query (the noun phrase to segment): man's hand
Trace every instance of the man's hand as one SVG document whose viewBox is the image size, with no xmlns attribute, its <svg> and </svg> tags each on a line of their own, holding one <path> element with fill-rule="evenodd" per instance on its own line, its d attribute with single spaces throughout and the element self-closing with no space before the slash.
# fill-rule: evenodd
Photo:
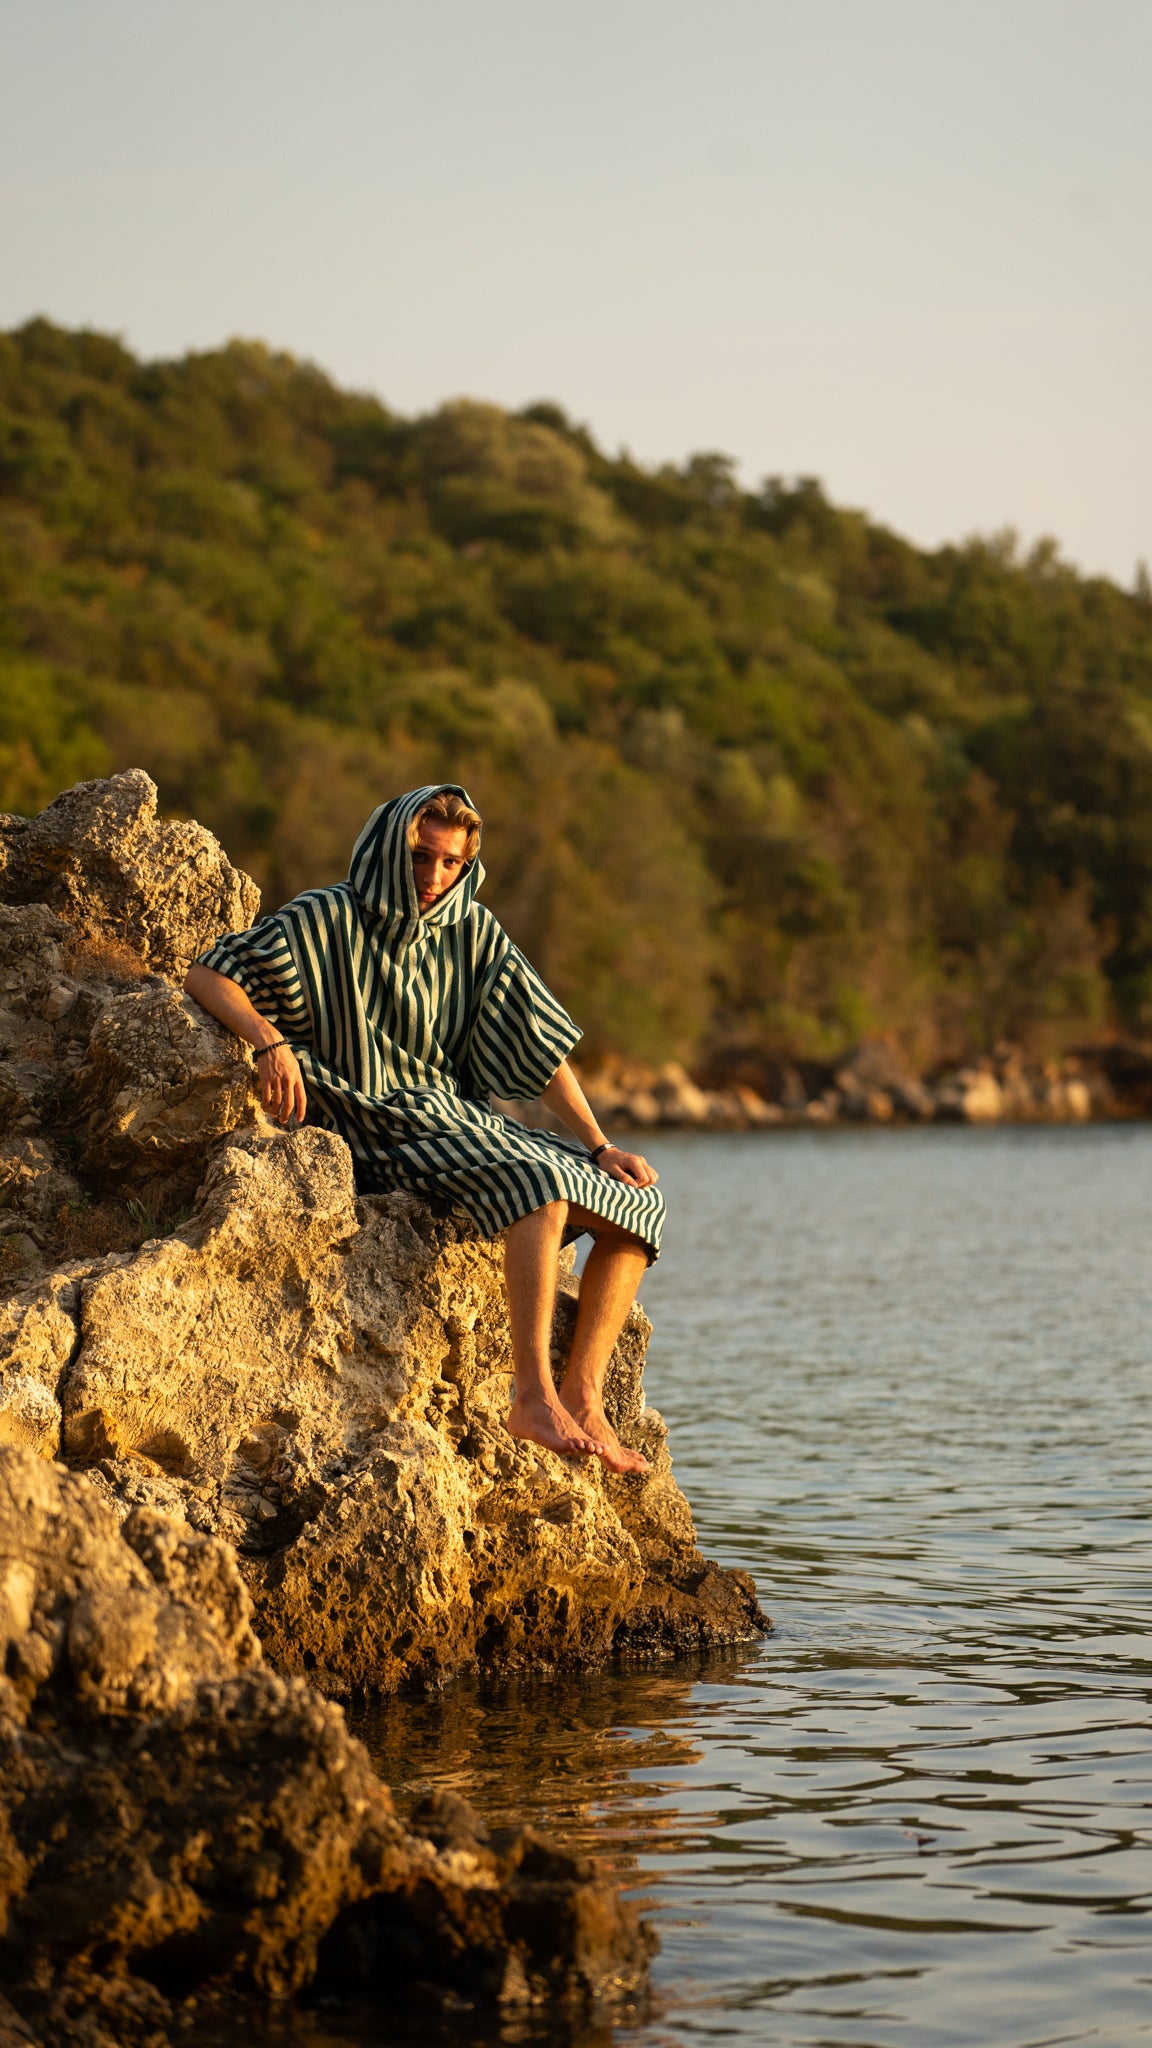
<svg viewBox="0 0 1152 2048">
<path fill-rule="evenodd" d="M 612 1177 L 632 1186 L 641 1187 L 655 1185 L 659 1177 L 656 1172 L 642 1156 L 630 1153 L 613 1145 L 601 1152 L 596 1163 Z"/>
<path fill-rule="evenodd" d="M 189 967 L 183 989 L 193 1000 L 253 1048 L 264 1109 L 283 1124 L 289 1123 L 294 1115 L 302 1122 L 308 1105 L 298 1060 L 288 1045 L 273 1043 L 279 1035 L 276 1025 L 256 1011 L 245 991 L 235 981 L 198 961 Z"/>
<path fill-rule="evenodd" d="M 281 1043 L 257 1058 L 257 1071 L 260 1082 L 262 1102 L 266 1111 L 284 1125 L 295 1115 L 302 1123 L 308 1106 L 301 1070 L 295 1055 L 289 1046 Z"/>
</svg>

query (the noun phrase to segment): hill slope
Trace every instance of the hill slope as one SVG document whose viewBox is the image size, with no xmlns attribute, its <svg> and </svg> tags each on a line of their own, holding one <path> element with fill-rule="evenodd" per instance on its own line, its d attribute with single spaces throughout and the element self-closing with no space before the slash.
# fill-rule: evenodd
<svg viewBox="0 0 1152 2048">
<path fill-rule="evenodd" d="M 169 363 L 141 363 L 112 339 L 37 322 L 0 339 L 0 808 L 31 811 L 76 778 L 139 763 L 156 777 L 169 812 L 197 815 L 260 880 L 267 903 L 343 874 L 354 833 L 376 801 L 421 779 L 462 780 L 486 812 L 490 902 L 586 1027 L 589 1047 L 658 1056 L 727 1040 L 831 1054 L 865 1030 L 893 1030 L 921 1061 L 1012 1035 L 1041 1050 L 1111 1022 L 1152 1029 L 1152 599 L 1074 573 L 1047 544 L 1022 561 L 1004 540 L 923 553 L 802 481 L 744 494 L 715 455 L 655 472 L 604 455 L 552 405 L 515 415 L 465 401 L 408 421 L 290 358 L 247 343 Z"/>
</svg>

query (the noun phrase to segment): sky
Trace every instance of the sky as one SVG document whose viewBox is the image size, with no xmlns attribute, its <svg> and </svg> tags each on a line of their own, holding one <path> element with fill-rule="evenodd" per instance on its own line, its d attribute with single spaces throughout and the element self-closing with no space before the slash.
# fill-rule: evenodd
<svg viewBox="0 0 1152 2048">
<path fill-rule="evenodd" d="M 1152 0 L 481 0 L 0 0 L 0 328 L 40 315 L 117 334 L 146 356 L 171 356 L 243 335 L 287 349 L 407 414 L 464 394 L 515 407 L 549 397 L 606 445 L 655 464 L 704 450 L 730 454 L 748 485 L 768 474 L 820 476 L 835 502 L 859 506 L 924 546 L 1015 526 L 1026 543 L 1051 533 L 1074 563 L 1127 584 L 1152 549 Z"/>
</svg>

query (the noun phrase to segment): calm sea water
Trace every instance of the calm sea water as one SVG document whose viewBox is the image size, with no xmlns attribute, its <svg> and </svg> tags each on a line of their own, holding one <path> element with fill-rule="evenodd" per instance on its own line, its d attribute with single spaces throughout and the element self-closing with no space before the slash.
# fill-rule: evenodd
<svg viewBox="0 0 1152 2048">
<path fill-rule="evenodd" d="M 1152 1353 L 1152 1130 L 1138 1127 L 663 1137 L 647 1146 L 672 1203 L 666 1251 L 643 1291 L 656 1327 L 648 1368 L 649 1399 L 664 1412 L 705 1549 L 753 1571 L 777 1629 L 763 1647 L 703 1666 L 620 1671 L 577 1685 L 455 1688 L 438 1703 L 388 1703 L 357 1718 L 388 1779 L 411 1794 L 450 1784 L 497 1821 L 528 1816 L 607 1858 L 644 1898 L 662 1937 L 654 2007 L 632 2025 L 560 2031 L 518 2024 L 485 2039 L 604 2048 L 770 2043 L 786 2048 L 1011 2048 L 1152 2041 L 1152 1738 L 1150 1732 Z"/>
</svg>

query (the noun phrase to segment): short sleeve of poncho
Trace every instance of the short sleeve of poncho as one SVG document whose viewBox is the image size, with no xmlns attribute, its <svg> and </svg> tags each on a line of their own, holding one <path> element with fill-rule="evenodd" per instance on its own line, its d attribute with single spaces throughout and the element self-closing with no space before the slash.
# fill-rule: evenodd
<svg viewBox="0 0 1152 2048">
<path fill-rule="evenodd" d="M 233 980 L 243 989 L 257 1011 L 287 1038 L 311 1038 L 311 1020 L 304 987 L 283 922 L 277 915 L 266 916 L 248 931 L 221 936 L 202 957 L 200 963 Z"/>
<path fill-rule="evenodd" d="M 582 1034 L 518 948 L 498 928 L 499 942 L 478 986 L 468 1050 L 468 1067 L 474 1084 L 480 1089 L 510 1100 L 530 1100 L 539 1096 Z"/>
</svg>

